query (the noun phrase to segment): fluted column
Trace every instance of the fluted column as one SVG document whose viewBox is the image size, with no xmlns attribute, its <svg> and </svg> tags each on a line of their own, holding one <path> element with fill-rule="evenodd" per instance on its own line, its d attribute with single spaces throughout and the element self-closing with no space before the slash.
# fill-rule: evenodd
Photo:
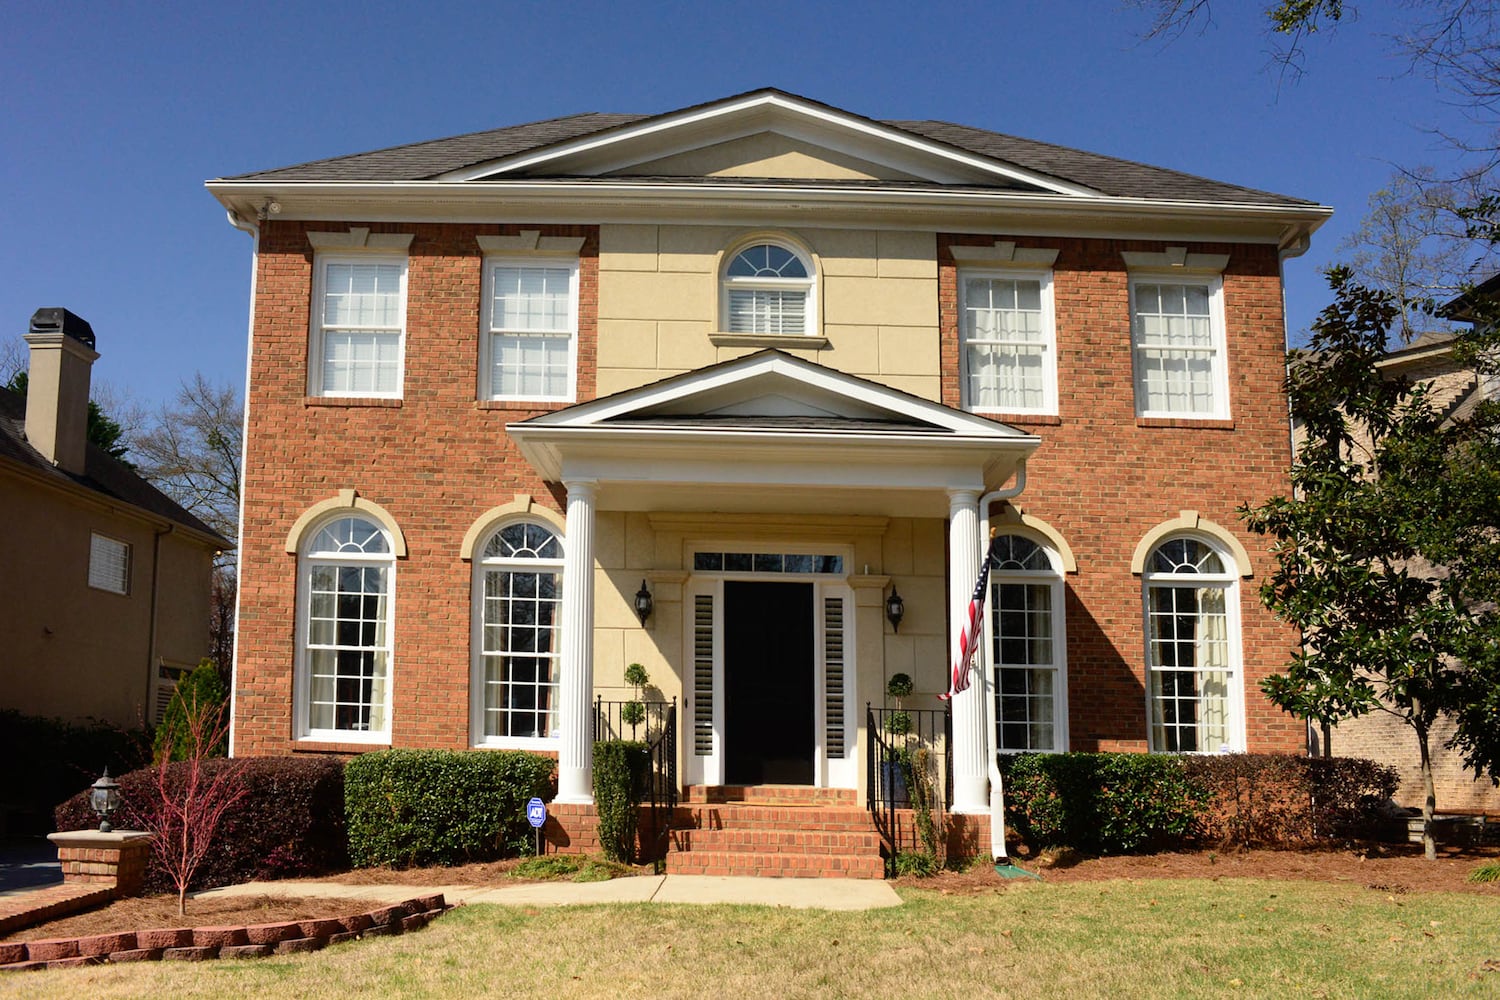
<svg viewBox="0 0 1500 1000">
<path fill-rule="evenodd" d="M 560 699 L 560 737 L 557 803 L 592 804 L 592 740 L 593 651 L 595 480 L 564 480 L 567 496 L 562 608 Z"/>
<path fill-rule="evenodd" d="M 953 813 L 985 813 L 989 812 L 987 750 L 984 736 L 983 685 L 972 682 L 970 686 L 952 698 L 953 732 Z M 950 504 L 948 552 L 950 569 L 949 590 L 951 596 L 949 672 L 957 659 L 961 637 L 967 626 L 967 608 L 976 584 L 979 570 L 978 491 L 948 490 Z"/>
</svg>

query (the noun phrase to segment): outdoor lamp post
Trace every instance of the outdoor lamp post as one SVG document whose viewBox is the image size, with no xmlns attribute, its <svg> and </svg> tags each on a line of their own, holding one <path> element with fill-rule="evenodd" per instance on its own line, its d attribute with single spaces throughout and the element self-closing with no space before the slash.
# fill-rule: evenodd
<svg viewBox="0 0 1500 1000">
<path fill-rule="evenodd" d="M 886 617 L 891 624 L 894 632 L 899 632 L 899 626 L 904 617 L 904 602 L 899 593 L 893 585 L 892 591 L 885 604 Z"/>
<path fill-rule="evenodd" d="M 652 596 L 648 589 L 646 580 L 643 578 L 640 590 L 634 596 L 634 609 L 642 626 L 653 612 L 654 604 Z"/>
<path fill-rule="evenodd" d="M 109 775 L 106 767 L 102 776 L 91 787 L 90 806 L 101 818 L 99 832 L 106 833 L 112 832 L 113 828 L 108 818 L 118 809 L 121 801 L 119 786 Z"/>
</svg>

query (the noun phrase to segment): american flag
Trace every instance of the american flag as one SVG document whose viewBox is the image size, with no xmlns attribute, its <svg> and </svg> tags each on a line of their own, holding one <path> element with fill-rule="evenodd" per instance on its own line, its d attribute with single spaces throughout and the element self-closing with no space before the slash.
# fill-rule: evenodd
<svg viewBox="0 0 1500 1000">
<path fill-rule="evenodd" d="M 981 637 L 988 576 L 993 559 L 993 541 L 991 549 L 987 551 L 981 567 L 977 583 L 967 608 L 967 619 L 965 627 L 959 638 L 959 652 L 952 669 L 950 692 L 939 696 L 943 700 L 947 700 L 969 688 L 972 659 Z"/>
</svg>

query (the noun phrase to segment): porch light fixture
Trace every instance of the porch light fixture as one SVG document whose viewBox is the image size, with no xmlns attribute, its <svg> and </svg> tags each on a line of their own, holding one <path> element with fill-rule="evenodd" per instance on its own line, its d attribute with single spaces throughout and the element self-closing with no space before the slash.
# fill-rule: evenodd
<svg viewBox="0 0 1500 1000">
<path fill-rule="evenodd" d="M 904 601 L 893 585 L 892 591 L 885 603 L 885 614 L 892 627 L 894 632 L 899 633 L 899 626 L 904 617 Z"/>
<path fill-rule="evenodd" d="M 640 622 L 643 626 L 652 613 L 654 606 L 652 595 L 647 587 L 647 581 L 643 578 L 640 590 L 634 596 L 634 609 Z"/>
<path fill-rule="evenodd" d="M 101 817 L 99 832 L 106 833 L 112 832 L 113 828 L 108 818 L 118 809 L 121 799 L 119 785 L 109 775 L 106 767 L 102 776 L 91 787 L 89 802 L 92 810 Z"/>
</svg>

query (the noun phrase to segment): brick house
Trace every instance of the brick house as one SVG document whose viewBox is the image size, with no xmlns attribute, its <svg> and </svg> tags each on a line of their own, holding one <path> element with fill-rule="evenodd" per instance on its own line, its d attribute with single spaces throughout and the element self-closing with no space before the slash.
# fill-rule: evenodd
<svg viewBox="0 0 1500 1000">
<path fill-rule="evenodd" d="M 982 830 L 990 813 L 990 750 L 1303 751 L 1305 727 L 1261 698 L 1257 681 L 1282 665 L 1296 640 L 1255 599 L 1268 559 L 1239 526 L 1235 506 L 1289 489 L 1281 269 L 1331 212 L 1315 203 L 933 120 L 877 121 L 771 89 L 656 115 L 584 114 L 211 181 L 208 188 L 255 241 L 233 753 L 355 753 L 377 747 L 512 747 L 557 754 L 559 816 L 586 825 L 594 701 L 627 699 L 626 665 L 644 664 L 655 696 L 680 704 L 677 777 L 693 799 L 754 798 L 853 808 L 874 792 L 866 704 L 882 707 L 890 674 L 915 678 L 909 709 L 936 710 L 988 537 L 998 539 L 984 647 L 993 699 L 977 683 L 952 701 L 951 811 Z"/>
</svg>

